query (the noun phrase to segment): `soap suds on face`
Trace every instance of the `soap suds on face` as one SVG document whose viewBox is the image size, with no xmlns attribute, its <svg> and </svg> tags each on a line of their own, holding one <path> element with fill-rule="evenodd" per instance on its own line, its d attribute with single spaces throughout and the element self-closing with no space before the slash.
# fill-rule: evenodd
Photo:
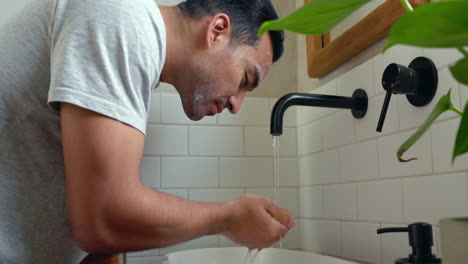
<svg viewBox="0 0 468 264">
<path fill-rule="evenodd" d="M 206 94 L 207 88 L 205 85 L 195 89 L 193 97 L 192 108 L 192 112 L 193 116 L 189 117 L 192 119 L 193 117 L 193 120 L 199 120 L 203 117 L 201 111 L 200 107 L 201 105 L 204 101 L 207 95 Z"/>
</svg>

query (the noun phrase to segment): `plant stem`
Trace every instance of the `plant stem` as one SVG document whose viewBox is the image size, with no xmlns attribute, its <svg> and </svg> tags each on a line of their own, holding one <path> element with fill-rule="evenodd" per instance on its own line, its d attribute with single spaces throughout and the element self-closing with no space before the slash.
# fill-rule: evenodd
<svg viewBox="0 0 468 264">
<path fill-rule="evenodd" d="M 468 52 L 462 47 L 457 47 L 458 50 L 466 57 L 468 57 Z"/>
<path fill-rule="evenodd" d="M 401 0 L 401 2 L 403 6 L 407 12 L 411 12 L 413 11 L 413 7 L 412 6 L 409 2 L 409 0 Z"/>
<path fill-rule="evenodd" d="M 456 113 L 460 115 L 461 116 L 463 116 L 463 112 L 452 105 L 449 107 L 449 110 L 451 110 Z"/>
</svg>

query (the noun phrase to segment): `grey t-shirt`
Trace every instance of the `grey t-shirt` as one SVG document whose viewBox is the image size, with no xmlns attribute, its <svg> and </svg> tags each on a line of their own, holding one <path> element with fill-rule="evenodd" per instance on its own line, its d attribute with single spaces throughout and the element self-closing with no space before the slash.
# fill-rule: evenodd
<svg viewBox="0 0 468 264">
<path fill-rule="evenodd" d="M 38 263 L 78 263 L 85 255 L 74 240 L 66 214 L 64 180 L 64 169 L 60 130 L 59 102 L 68 102 L 99 113 L 127 124 L 145 133 L 152 89 L 159 85 L 159 76 L 165 61 L 166 32 L 164 22 L 158 7 L 153 0 L 30 0 L 10 21 L 0 26 L 0 263 Z"/>
</svg>

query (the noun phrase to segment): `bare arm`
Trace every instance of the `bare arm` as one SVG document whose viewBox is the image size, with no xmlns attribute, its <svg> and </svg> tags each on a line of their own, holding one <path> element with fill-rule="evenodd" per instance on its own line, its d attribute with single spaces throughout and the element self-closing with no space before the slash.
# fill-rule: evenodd
<svg viewBox="0 0 468 264">
<path fill-rule="evenodd" d="M 82 248 L 89 252 L 117 252 L 141 250 L 168 246 L 208 234 L 224 234 L 235 241 L 252 248 L 262 248 L 270 245 L 293 226 L 289 212 L 277 207 L 269 200 L 255 196 L 244 196 L 237 200 L 223 203 L 208 203 L 191 201 L 155 191 L 142 185 L 139 179 L 139 168 L 144 146 L 144 135 L 137 130 L 120 122 L 69 104 L 62 103 L 61 112 L 61 123 L 66 175 L 66 187 L 67 209 L 75 237 Z"/>
</svg>

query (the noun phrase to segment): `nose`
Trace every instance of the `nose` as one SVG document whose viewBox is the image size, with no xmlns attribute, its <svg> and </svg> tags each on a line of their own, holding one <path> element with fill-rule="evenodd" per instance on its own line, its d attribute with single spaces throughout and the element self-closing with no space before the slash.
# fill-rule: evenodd
<svg viewBox="0 0 468 264">
<path fill-rule="evenodd" d="M 231 114 L 235 114 L 238 112 L 243 101 L 245 96 L 246 91 L 240 91 L 240 92 L 228 98 L 227 107 L 228 109 Z"/>
</svg>

